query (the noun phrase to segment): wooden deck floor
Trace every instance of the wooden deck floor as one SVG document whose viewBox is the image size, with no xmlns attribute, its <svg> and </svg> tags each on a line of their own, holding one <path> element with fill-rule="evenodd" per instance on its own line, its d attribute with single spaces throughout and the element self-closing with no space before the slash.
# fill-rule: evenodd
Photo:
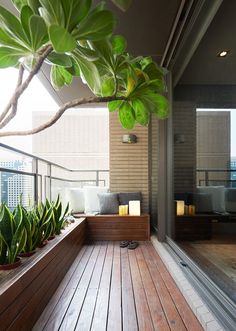
<svg viewBox="0 0 236 331">
<path fill-rule="evenodd" d="M 41 316 L 35 325 L 32 331 L 40 331 L 45 330 L 50 331 L 57 330 L 71 331 L 76 330 L 83 331 L 87 330 L 98 331 L 108 330 L 119 331 L 174 330 L 178 331 L 187 330 L 197 331 L 203 329 L 194 315 L 150 242 L 144 242 L 134 251 L 124 248 L 120 248 L 118 242 L 97 242 L 90 245 L 84 246 L 59 287 Z"/>
</svg>

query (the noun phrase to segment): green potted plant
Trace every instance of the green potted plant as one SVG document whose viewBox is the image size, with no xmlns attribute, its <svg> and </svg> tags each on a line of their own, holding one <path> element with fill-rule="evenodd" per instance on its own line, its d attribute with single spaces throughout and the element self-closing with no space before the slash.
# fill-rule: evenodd
<svg viewBox="0 0 236 331">
<path fill-rule="evenodd" d="M 26 241 L 24 246 L 22 250 L 19 254 L 19 256 L 24 257 L 28 257 L 34 254 L 37 246 L 39 233 L 39 229 L 37 225 L 37 220 L 32 212 L 33 211 L 28 211 L 23 207 L 22 206 L 22 211 L 23 225 L 25 229 L 26 233 Z"/>
<path fill-rule="evenodd" d="M 0 207 L 0 269 L 3 270 L 11 269 L 17 267 L 21 262 L 19 256 L 18 258 L 18 253 L 24 249 L 26 242 L 26 237 L 27 237 L 25 228 L 23 222 L 23 208 L 19 204 L 13 214 L 4 203 Z"/>
<path fill-rule="evenodd" d="M 54 214 L 50 204 L 48 200 L 44 203 L 40 202 L 31 213 L 33 218 L 36 219 L 36 222 L 38 234 L 37 246 L 39 247 L 43 247 L 47 242 L 48 238 L 54 234 L 55 224 Z"/>
<path fill-rule="evenodd" d="M 60 200 L 60 196 L 59 194 L 55 203 L 52 203 L 52 205 L 54 216 L 56 226 L 55 227 L 55 234 L 58 235 L 62 232 L 61 231 L 64 227 L 65 221 L 65 217 L 67 214 L 69 210 L 69 203 L 67 203 L 66 207 L 63 213 L 62 208 L 62 203 Z"/>
<path fill-rule="evenodd" d="M 0 5 L 0 68 L 16 67 L 20 70 L 17 86 L 8 104 L 0 115 L 0 129 L 4 128 L 15 116 L 18 110 L 18 101 L 44 63 L 50 65 L 51 75 L 51 83 L 55 89 L 59 89 L 66 85 L 70 85 L 74 76 L 80 76 L 82 80 L 90 89 L 94 96 L 72 100 L 62 105 L 49 121 L 31 130 L 21 131 L 0 131 L 0 136 L 21 135 L 35 134 L 53 125 L 63 114 L 67 109 L 85 104 L 108 102 L 109 111 L 117 111 L 122 126 L 127 129 L 132 129 L 136 122 L 147 127 L 151 113 L 155 114 L 158 118 L 163 119 L 168 116 L 168 101 L 162 93 L 166 93 L 165 71 L 161 68 L 149 57 L 134 57 L 127 52 L 125 38 L 113 33 L 117 21 L 112 12 L 106 9 L 106 1 L 100 2 L 94 7 L 91 0 L 59 0 L 55 1 L 47 0 L 11 0 L 20 13 L 16 16 Z M 122 9 L 127 9 L 131 0 L 111 0 Z M 24 70 L 29 71 L 28 77 L 24 76 Z"/>
</svg>

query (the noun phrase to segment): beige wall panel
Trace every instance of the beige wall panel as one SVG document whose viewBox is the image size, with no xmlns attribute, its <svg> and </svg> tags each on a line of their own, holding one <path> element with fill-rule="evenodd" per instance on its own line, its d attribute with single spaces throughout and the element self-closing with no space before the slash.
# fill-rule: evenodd
<svg viewBox="0 0 236 331">
<path fill-rule="evenodd" d="M 110 113 L 110 119 L 109 124 L 110 130 L 110 189 L 114 192 L 124 192 L 141 191 L 143 197 L 142 208 L 142 212 L 148 212 L 149 208 L 149 185 L 148 172 L 149 168 L 148 161 L 148 129 L 139 125 L 136 125 L 132 132 L 122 128 L 117 116 L 117 113 Z M 137 135 L 137 144 L 126 144 L 122 143 L 122 135 L 130 133 Z"/>
</svg>

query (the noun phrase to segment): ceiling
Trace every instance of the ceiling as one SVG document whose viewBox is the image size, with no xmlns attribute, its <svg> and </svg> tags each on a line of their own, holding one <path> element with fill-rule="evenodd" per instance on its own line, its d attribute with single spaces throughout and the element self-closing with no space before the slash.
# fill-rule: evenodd
<svg viewBox="0 0 236 331">
<path fill-rule="evenodd" d="M 165 50 L 174 22 L 179 10 L 186 1 L 184 0 L 173 0 L 169 1 L 163 0 L 133 0 L 133 1 L 128 11 L 124 13 L 118 9 L 109 0 L 109 7 L 115 12 L 118 19 L 118 25 L 115 32 L 121 34 L 126 37 L 128 44 L 128 51 L 134 55 L 151 55 L 159 63 Z M 83 85 L 80 79 L 75 79 L 73 83 L 70 87 L 65 87 L 58 92 L 54 91 L 50 83 L 49 75 L 49 68 L 44 66 L 43 71 L 39 76 L 45 86 L 59 104 L 75 98 L 92 95 L 91 93 L 85 85 Z M 0 3 L 13 11 L 13 7 L 10 0 L 0 0 Z"/>
<path fill-rule="evenodd" d="M 181 78 L 179 84 L 196 85 L 236 85 L 236 21 L 235 17 L 236 9 L 236 0 L 224 0 L 198 47 L 190 61 Z M 223 58 L 218 57 L 217 55 L 220 51 L 225 49 L 230 51 L 228 56 Z"/>
</svg>

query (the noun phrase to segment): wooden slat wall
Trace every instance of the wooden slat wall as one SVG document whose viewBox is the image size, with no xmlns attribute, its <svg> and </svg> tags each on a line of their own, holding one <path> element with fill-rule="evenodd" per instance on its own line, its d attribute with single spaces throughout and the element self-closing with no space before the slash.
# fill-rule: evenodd
<svg viewBox="0 0 236 331">
<path fill-rule="evenodd" d="M 174 105 L 173 120 L 174 130 L 174 134 L 180 134 L 184 135 L 185 139 L 185 143 L 174 143 L 174 188 L 175 192 L 183 193 L 186 192 L 194 192 L 196 185 L 196 106 L 194 103 L 186 102 L 175 102 Z"/>
<path fill-rule="evenodd" d="M 148 135 L 148 128 L 136 125 L 134 129 L 129 132 L 121 127 L 116 112 L 110 114 L 110 119 L 109 123 L 110 127 L 110 190 L 113 192 L 128 192 L 141 191 L 143 197 L 142 208 L 142 212 L 149 212 L 149 165 L 148 156 L 149 152 Z M 122 143 L 122 135 L 130 133 L 137 135 L 137 144 L 126 144 Z"/>
<path fill-rule="evenodd" d="M 86 218 L 88 239 L 91 240 L 140 240 L 144 241 L 146 240 L 150 240 L 150 220 L 148 214 L 144 214 L 140 216 L 133 216 L 129 215 L 125 216 L 113 215 L 107 215 L 87 216 Z"/>
</svg>

